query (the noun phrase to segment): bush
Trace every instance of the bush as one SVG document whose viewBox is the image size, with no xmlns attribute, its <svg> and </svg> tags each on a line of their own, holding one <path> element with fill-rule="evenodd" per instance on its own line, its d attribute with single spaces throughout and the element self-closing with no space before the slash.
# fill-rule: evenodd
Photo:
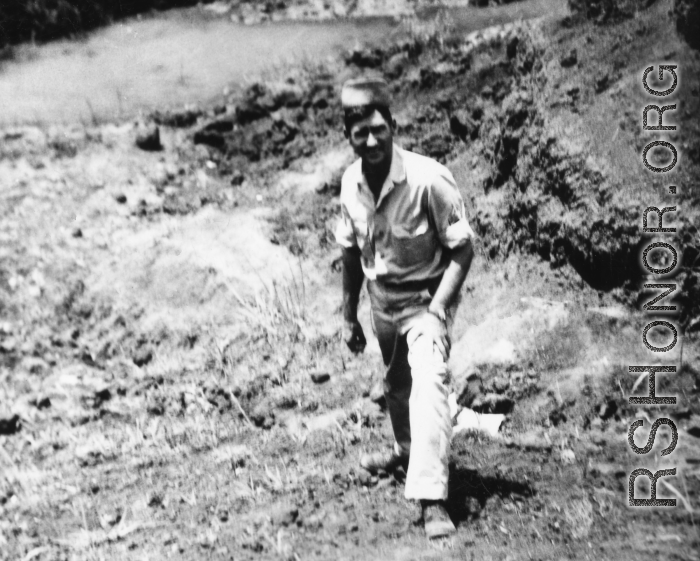
<svg viewBox="0 0 700 561">
<path fill-rule="evenodd" d="M 674 13 L 676 20 L 676 27 L 679 32 L 694 49 L 700 50 L 700 3 L 696 0 L 675 0 Z"/>
<path fill-rule="evenodd" d="M 197 4 L 199 0 L 3 0 L 0 4 L 0 47 L 29 40 L 46 41 L 86 31 L 117 19 L 156 9 L 163 9 Z"/>
<path fill-rule="evenodd" d="M 657 0 L 568 0 L 569 7 L 573 13 L 582 15 L 589 19 L 594 19 L 599 21 L 616 20 L 625 19 L 633 16 L 635 12 L 645 9 Z"/>
</svg>

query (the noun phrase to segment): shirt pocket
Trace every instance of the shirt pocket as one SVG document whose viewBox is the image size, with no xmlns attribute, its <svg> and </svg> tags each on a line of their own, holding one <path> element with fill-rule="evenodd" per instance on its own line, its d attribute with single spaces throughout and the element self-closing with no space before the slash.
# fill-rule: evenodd
<svg viewBox="0 0 700 561">
<path fill-rule="evenodd" d="M 394 260 L 397 265 L 403 268 L 411 268 L 421 265 L 428 265 L 433 261 L 436 250 L 436 243 L 434 231 L 426 225 L 422 227 L 418 227 L 415 231 L 411 231 L 399 226 L 394 227 L 392 231 Z"/>
</svg>

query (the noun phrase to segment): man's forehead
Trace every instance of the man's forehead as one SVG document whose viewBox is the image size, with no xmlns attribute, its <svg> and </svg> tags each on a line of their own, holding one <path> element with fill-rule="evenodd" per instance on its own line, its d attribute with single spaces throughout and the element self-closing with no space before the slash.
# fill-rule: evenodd
<svg viewBox="0 0 700 561">
<path fill-rule="evenodd" d="M 390 125 L 390 124 L 381 112 L 376 108 L 371 114 L 364 118 L 357 121 L 353 124 L 353 128 L 360 127 L 366 127 L 379 126 L 383 124 Z"/>
</svg>

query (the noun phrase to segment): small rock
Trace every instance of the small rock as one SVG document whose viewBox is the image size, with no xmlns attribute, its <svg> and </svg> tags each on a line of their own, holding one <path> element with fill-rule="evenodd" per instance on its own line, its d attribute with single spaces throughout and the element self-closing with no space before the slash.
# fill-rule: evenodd
<svg viewBox="0 0 700 561">
<path fill-rule="evenodd" d="M 32 400 L 30 403 L 40 410 L 46 409 L 51 407 L 51 402 L 50 397 L 44 396 L 42 397 L 38 397 Z"/>
<path fill-rule="evenodd" d="M 49 366 L 47 362 L 40 358 L 30 357 L 24 360 L 24 364 L 30 374 L 36 375 L 40 375 L 44 373 L 48 370 Z"/>
<path fill-rule="evenodd" d="M 560 460 L 561 460 L 563 464 L 572 464 L 577 460 L 573 451 L 569 449 L 565 449 L 560 452 Z"/>
<path fill-rule="evenodd" d="M 466 140 L 467 136 L 474 138 L 476 133 L 478 134 L 479 127 L 478 126 L 467 111 L 462 109 L 458 109 L 451 115 L 449 124 L 451 132 L 463 140 Z"/>
<path fill-rule="evenodd" d="M 608 89 L 612 81 L 609 73 L 605 73 L 604 75 L 597 79 L 595 85 L 595 89 L 596 93 L 601 93 Z"/>
<path fill-rule="evenodd" d="M 135 142 L 137 147 L 146 151 L 157 151 L 162 150 L 162 145 L 160 139 L 159 127 L 154 124 L 152 125 L 139 127 Z"/>
<path fill-rule="evenodd" d="M 561 67 L 567 68 L 571 67 L 577 64 L 578 60 L 577 57 L 577 53 L 576 49 L 571 49 L 570 52 L 562 56 L 560 60 Z"/>
<path fill-rule="evenodd" d="M 506 445 L 510 447 L 515 447 L 530 450 L 536 450 L 544 451 L 551 450 L 552 445 L 544 439 L 534 434 L 525 434 L 515 438 L 506 440 Z"/>
<path fill-rule="evenodd" d="M 103 529 L 107 530 L 120 522 L 122 517 L 120 512 L 115 511 L 104 513 L 99 516 L 100 523 Z"/>
<path fill-rule="evenodd" d="M 475 411 L 481 413 L 493 413 L 508 414 L 514 409 L 514 403 L 513 399 L 503 395 L 492 393 L 487 393 L 482 395 L 478 395 L 473 402 L 471 408 Z"/>
<path fill-rule="evenodd" d="M 275 423 L 275 416 L 273 412 L 267 410 L 267 406 L 262 405 L 259 406 L 249 415 L 252 422 L 258 427 L 267 430 L 271 429 Z"/>
<path fill-rule="evenodd" d="M 71 236 L 75 238 L 81 238 L 83 237 L 83 233 L 81 229 L 77 227 L 73 229 L 71 233 Z"/>
<path fill-rule="evenodd" d="M 506 392 L 510 386 L 510 382 L 507 378 L 503 377 L 497 377 L 492 381 L 492 385 L 495 392 L 501 394 Z"/>
<path fill-rule="evenodd" d="M 195 145 L 206 145 L 215 148 L 223 148 L 225 143 L 225 139 L 221 132 L 205 129 L 195 133 L 193 140 Z"/>
<path fill-rule="evenodd" d="M 386 65 L 385 70 L 387 77 L 392 79 L 399 78 L 404 72 L 409 61 L 408 54 L 403 52 L 394 55 L 389 59 Z"/>
<path fill-rule="evenodd" d="M 386 398 L 385 398 L 383 385 L 381 382 L 377 382 L 370 390 L 369 397 L 372 402 L 377 404 L 383 407 L 386 405 Z"/>
<path fill-rule="evenodd" d="M 371 474 L 368 472 L 364 470 L 360 470 L 357 477 L 360 484 L 364 486 L 369 486 L 371 483 Z"/>
<path fill-rule="evenodd" d="M 323 516 L 316 514 L 310 516 L 303 521 L 304 527 L 309 530 L 317 530 L 323 526 Z"/>
<path fill-rule="evenodd" d="M 106 402 L 112 399 L 112 395 L 111 390 L 107 387 L 101 389 L 94 392 L 93 397 L 93 407 L 98 408 L 102 406 Z"/>
<path fill-rule="evenodd" d="M 162 112 L 156 111 L 150 115 L 156 124 L 172 127 L 184 128 L 189 127 L 195 124 L 198 118 L 202 115 L 202 111 L 198 108 L 194 107 L 186 107 L 180 110 L 168 111 Z"/>
<path fill-rule="evenodd" d="M 311 432 L 333 430 L 347 417 L 343 410 L 337 409 L 320 415 L 304 420 L 303 425 Z"/>
<path fill-rule="evenodd" d="M 210 123 L 205 126 L 202 130 L 207 131 L 213 131 L 222 133 L 225 132 L 229 132 L 233 131 L 235 124 L 235 120 L 232 118 L 224 118 Z"/>
<path fill-rule="evenodd" d="M 11 435 L 15 434 L 20 431 L 21 425 L 21 421 L 19 416 L 16 414 L 8 419 L 0 419 L 0 435 Z"/>
<path fill-rule="evenodd" d="M 517 50 L 519 42 L 519 37 L 515 36 L 509 40 L 506 48 L 506 52 L 509 59 L 514 59 L 517 54 Z"/>
<path fill-rule="evenodd" d="M 17 343 L 16 339 L 12 338 L 8 338 L 1 342 L 0 343 L 0 353 L 10 353 L 14 351 L 17 347 Z"/>
<path fill-rule="evenodd" d="M 244 182 L 245 178 L 244 174 L 239 170 L 235 170 L 231 178 L 230 183 L 233 186 L 239 186 Z"/>
<path fill-rule="evenodd" d="M 277 526 L 283 526 L 287 527 L 295 523 L 299 515 L 299 511 L 297 507 L 283 507 L 277 511 L 272 514 L 271 519 L 272 523 Z"/>
<path fill-rule="evenodd" d="M 330 373 L 321 371 L 311 372 L 310 376 L 313 382 L 317 384 L 321 384 L 330 381 Z"/>
<path fill-rule="evenodd" d="M 214 530 L 210 529 L 205 532 L 200 533 L 197 538 L 197 543 L 203 548 L 208 549 L 213 547 L 216 543 L 218 538 Z"/>
<path fill-rule="evenodd" d="M 125 194 L 121 193 L 118 194 L 114 196 L 115 200 L 115 201 L 120 204 L 124 204 L 127 202 L 127 198 Z"/>
<path fill-rule="evenodd" d="M 151 348 L 147 346 L 139 348 L 132 356 L 132 360 L 136 366 L 141 367 L 151 362 L 153 358 L 153 352 Z"/>
<path fill-rule="evenodd" d="M 165 406 L 161 403 L 155 403 L 153 404 L 149 404 L 146 409 L 149 414 L 156 416 L 161 416 L 165 414 Z"/>
<path fill-rule="evenodd" d="M 616 402 L 612 399 L 608 399 L 598 407 L 598 416 L 603 420 L 609 419 L 614 416 L 617 411 L 618 407 Z"/>
<path fill-rule="evenodd" d="M 294 397 L 285 395 L 281 397 L 275 401 L 275 407 L 281 409 L 287 409 L 287 410 L 296 408 L 298 405 L 298 401 Z"/>
</svg>

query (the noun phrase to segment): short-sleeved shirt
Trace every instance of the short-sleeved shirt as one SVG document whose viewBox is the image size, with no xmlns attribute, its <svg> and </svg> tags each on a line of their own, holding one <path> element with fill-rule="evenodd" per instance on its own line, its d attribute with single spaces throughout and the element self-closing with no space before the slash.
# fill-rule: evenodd
<svg viewBox="0 0 700 561">
<path fill-rule="evenodd" d="M 449 262 L 445 254 L 445 248 L 453 249 L 467 243 L 474 235 L 466 217 L 464 204 L 453 177 L 447 168 L 433 159 L 404 150 L 394 144 L 391 168 L 376 202 L 364 176 L 359 159 L 349 166 L 343 176 L 340 196 L 341 217 L 335 232 L 337 242 L 345 248 L 358 247 L 361 253 L 361 263 L 366 278 L 389 285 L 399 285 L 440 279 Z"/>
</svg>

